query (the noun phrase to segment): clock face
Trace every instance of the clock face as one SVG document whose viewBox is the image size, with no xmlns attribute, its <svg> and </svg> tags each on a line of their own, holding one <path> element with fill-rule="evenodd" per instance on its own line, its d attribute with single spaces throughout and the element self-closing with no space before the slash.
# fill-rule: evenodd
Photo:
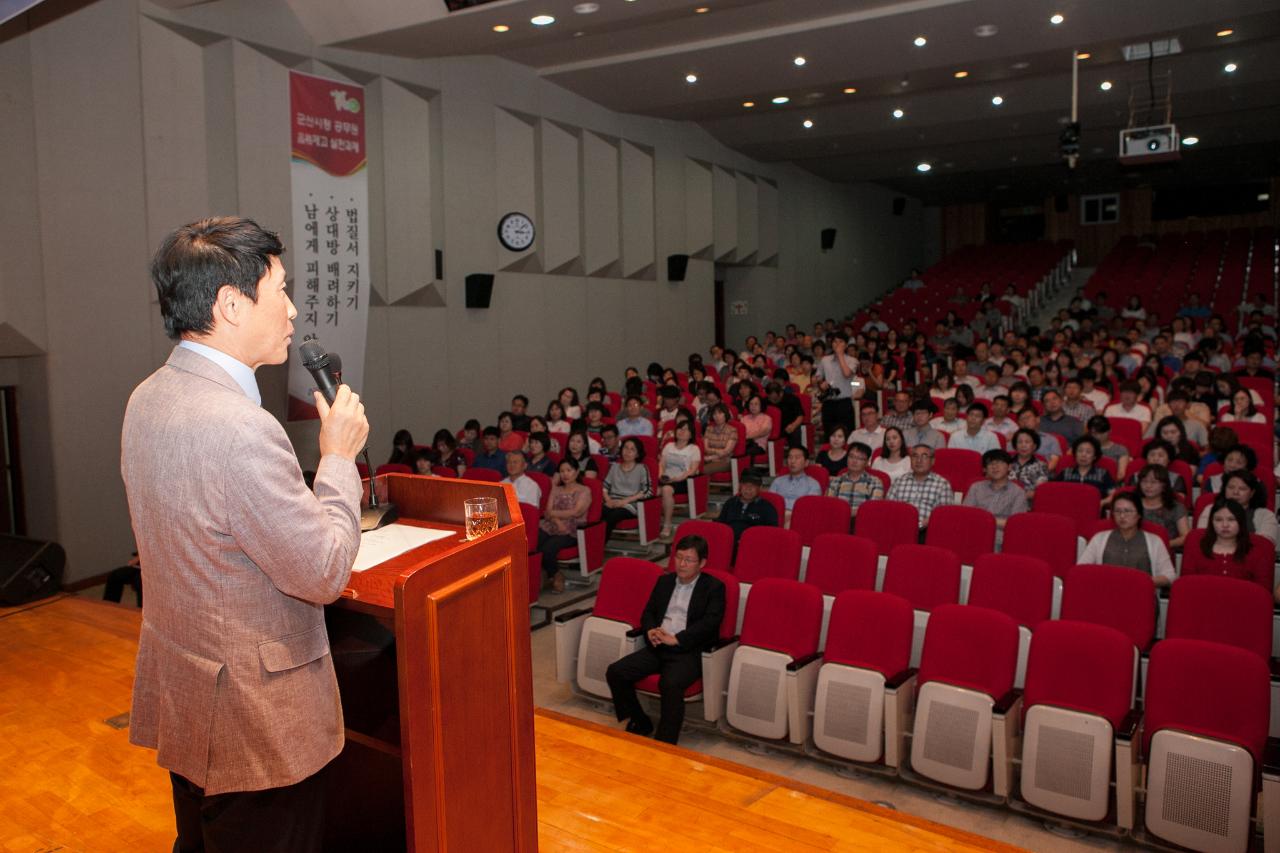
<svg viewBox="0 0 1280 853">
<path fill-rule="evenodd" d="M 497 230 L 499 239 L 503 246 L 512 252 L 519 252 L 528 249 L 533 243 L 535 236 L 535 228 L 533 222 L 527 215 L 517 212 L 513 212 L 505 215 L 500 219 Z"/>
</svg>

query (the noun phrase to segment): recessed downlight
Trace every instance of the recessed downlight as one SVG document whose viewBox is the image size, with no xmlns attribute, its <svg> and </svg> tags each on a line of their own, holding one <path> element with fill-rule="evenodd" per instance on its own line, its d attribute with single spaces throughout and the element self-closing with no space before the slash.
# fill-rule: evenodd
<svg viewBox="0 0 1280 853">
<path fill-rule="evenodd" d="M 1193 146 L 1199 143 L 1200 139 L 1196 136 L 1193 135 L 1184 137 L 1181 141 L 1181 145 L 1189 146 Z"/>
<path fill-rule="evenodd" d="M 492 27 L 492 31 L 496 33 L 505 33 L 509 31 L 510 27 L 504 24 L 497 24 Z"/>
<path fill-rule="evenodd" d="M 581 2 L 573 6 L 573 11 L 578 14 L 591 14 L 597 12 L 601 6 L 596 2 Z"/>
<path fill-rule="evenodd" d="M 814 127 L 814 122 L 810 119 L 806 119 L 802 122 L 804 129 L 810 129 Z"/>
<path fill-rule="evenodd" d="M 1075 57 L 1079 60 L 1086 60 L 1091 58 L 1091 53 L 1087 52 L 1078 52 Z"/>
<path fill-rule="evenodd" d="M 1049 20 L 1052 25 L 1060 25 L 1065 21 L 1065 17 L 1061 13 L 1056 13 L 1051 16 Z"/>
<path fill-rule="evenodd" d="M 857 93 L 858 89 L 855 87 L 846 87 L 842 90 L 844 94 L 848 95 Z"/>
<path fill-rule="evenodd" d="M 1225 73 L 1234 73 L 1238 68 L 1237 64 L 1233 62 L 1226 64 L 1223 69 Z"/>
<path fill-rule="evenodd" d="M 1110 81 L 1106 81 L 1104 80 L 1099 87 L 1102 91 L 1110 91 L 1114 84 Z"/>
<path fill-rule="evenodd" d="M 757 103 L 749 100 L 742 102 L 742 107 L 750 109 L 755 107 Z"/>
<path fill-rule="evenodd" d="M 771 102 L 776 105 L 780 105 L 788 103 L 790 99 L 788 96 L 776 96 L 771 99 Z"/>
<path fill-rule="evenodd" d="M 917 47 L 924 47 L 927 43 L 927 39 L 923 35 L 919 35 L 913 40 L 913 44 Z"/>
<path fill-rule="evenodd" d="M 997 106 L 1001 106 L 1004 102 L 1004 98 L 1000 95 L 996 95 L 991 98 L 992 105 Z"/>
<path fill-rule="evenodd" d="M 905 116 L 905 112 L 900 108 L 895 108 L 892 113 L 893 118 L 897 119 L 901 119 Z"/>
<path fill-rule="evenodd" d="M 702 6 L 703 7 L 698 7 L 694 10 L 696 14 L 705 14 L 710 11 L 710 7 Z"/>
<path fill-rule="evenodd" d="M 538 27 L 548 26 L 555 23 L 556 20 L 554 16 L 547 14 L 541 14 L 535 16 L 530 19 L 530 23 Z"/>
<path fill-rule="evenodd" d="M 698 76 L 693 73 L 689 73 L 685 75 L 685 81 L 689 84 L 693 84 L 698 82 Z"/>
<path fill-rule="evenodd" d="M 796 56 L 793 60 L 793 64 L 798 67 L 801 67 L 805 65 L 807 61 L 804 56 Z"/>
<path fill-rule="evenodd" d="M 1224 28 L 1226 29 L 1219 30 L 1216 34 L 1217 37 L 1222 38 L 1227 37 L 1233 34 L 1234 30 L 1230 28 Z"/>
<path fill-rule="evenodd" d="M 959 70 L 953 73 L 953 77 L 956 79 L 963 79 L 969 76 L 969 72 L 965 70 Z"/>
<path fill-rule="evenodd" d="M 931 171 L 932 167 L 930 163 L 926 162 L 921 162 L 916 165 L 916 170 L 921 173 L 926 173 Z"/>
</svg>

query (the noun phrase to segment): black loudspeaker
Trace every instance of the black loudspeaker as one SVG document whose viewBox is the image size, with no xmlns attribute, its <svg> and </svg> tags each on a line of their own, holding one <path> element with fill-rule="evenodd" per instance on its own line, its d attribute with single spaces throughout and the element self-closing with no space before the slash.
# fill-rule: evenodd
<svg viewBox="0 0 1280 853">
<path fill-rule="evenodd" d="M 688 254 L 674 254 L 667 257 L 667 277 L 669 282 L 679 282 L 685 280 L 689 258 Z"/>
<path fill-rule="evenodd" d="M 905 211 L 907 199 L 904 197 L 894 197 L 892 205 L 893 215 L 898 216 L 902 216 Z"/>
<path fill-rule="evenodd" d="M 486 309 L 490 307 L 494 280 L 494 274 L 476 273 L 467 275 L 465 279 L 466 293 L 466 308 Z"/>
<path fill-rule="evenodd" d="M 1069 200 L 1067 194 L 1056 194 L 1054 202 L 1054 208 L 1056 213 L 1066 213 L 1069 209 Z"/>
<path fill-rule="evenodd" d="M 0 606 L 16 606 L 50 596 L 58 591 L 64 571 L 66 558 L 64 549 L 56 543 L 0 534 Z"/>
<path fill-rule="evenodd" d="M 832 228 L 827 228 L 821 230 L 821 250 L 825 252 L 833 249 L 836 237 L 836 229 Z"/>
<path fill-rule="evenodd" d="M 444 277 L 443 254 L 442 250 L 438 249 L 434 251 L 435 273 L 435 281 L 443 281 Z"/>
</svg>

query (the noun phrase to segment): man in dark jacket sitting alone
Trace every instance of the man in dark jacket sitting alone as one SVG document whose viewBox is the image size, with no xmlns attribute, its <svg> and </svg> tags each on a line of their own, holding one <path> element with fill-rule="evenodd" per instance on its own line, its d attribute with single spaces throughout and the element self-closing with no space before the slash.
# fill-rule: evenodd
<svg viewBox="0 0 1280 853">
<path fill-rule="evenodd" d="M 737 547 L 742 535 L 748 528 L 761 525 L 779 526 L 777 511 L 771 503 L 760 497 L 762 477 L 756 470 L 748 469 L 740 475 L 739 493 L 725 502 L 716 520 L 731 527 L 734 534 L 734 552 L 731 558 L 736 559 Z"/>
</svg>

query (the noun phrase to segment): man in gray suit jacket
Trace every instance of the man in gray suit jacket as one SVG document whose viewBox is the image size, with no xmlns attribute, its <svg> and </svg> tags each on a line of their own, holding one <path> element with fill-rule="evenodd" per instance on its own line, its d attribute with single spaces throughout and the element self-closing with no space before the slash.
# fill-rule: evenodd
<svg viewBox="0 0 1280 853">
<path fill-rule="evenodd" d="M 157 762 L 171 773 L 178 836 L 174 851 L 319 851 L 323 802 L 319 772 L 343 747 L 343 722 L 322 609 L 345 588 L 358 547 L 361 486 L 354 459 L 367 440 L 368 424 L 358 397 L 342 385 L 331 407 L 317 394 L 321 425 L 314 492 L 307 490 L 293 449 L 280 423 L 262 408 L 253 370 L 286 361 L 296 310 L 286 293 L 279 238 L 247 219 L 217 217 L 179 228 L 165 239 L 151 265 L 167 335 L 179 341 L 165 365 L 140 384 L 129 400 L 123 427 L 121 466 L 147 593 L 135 675 L 130 739 L 157 752 Z"/>
</svg>

